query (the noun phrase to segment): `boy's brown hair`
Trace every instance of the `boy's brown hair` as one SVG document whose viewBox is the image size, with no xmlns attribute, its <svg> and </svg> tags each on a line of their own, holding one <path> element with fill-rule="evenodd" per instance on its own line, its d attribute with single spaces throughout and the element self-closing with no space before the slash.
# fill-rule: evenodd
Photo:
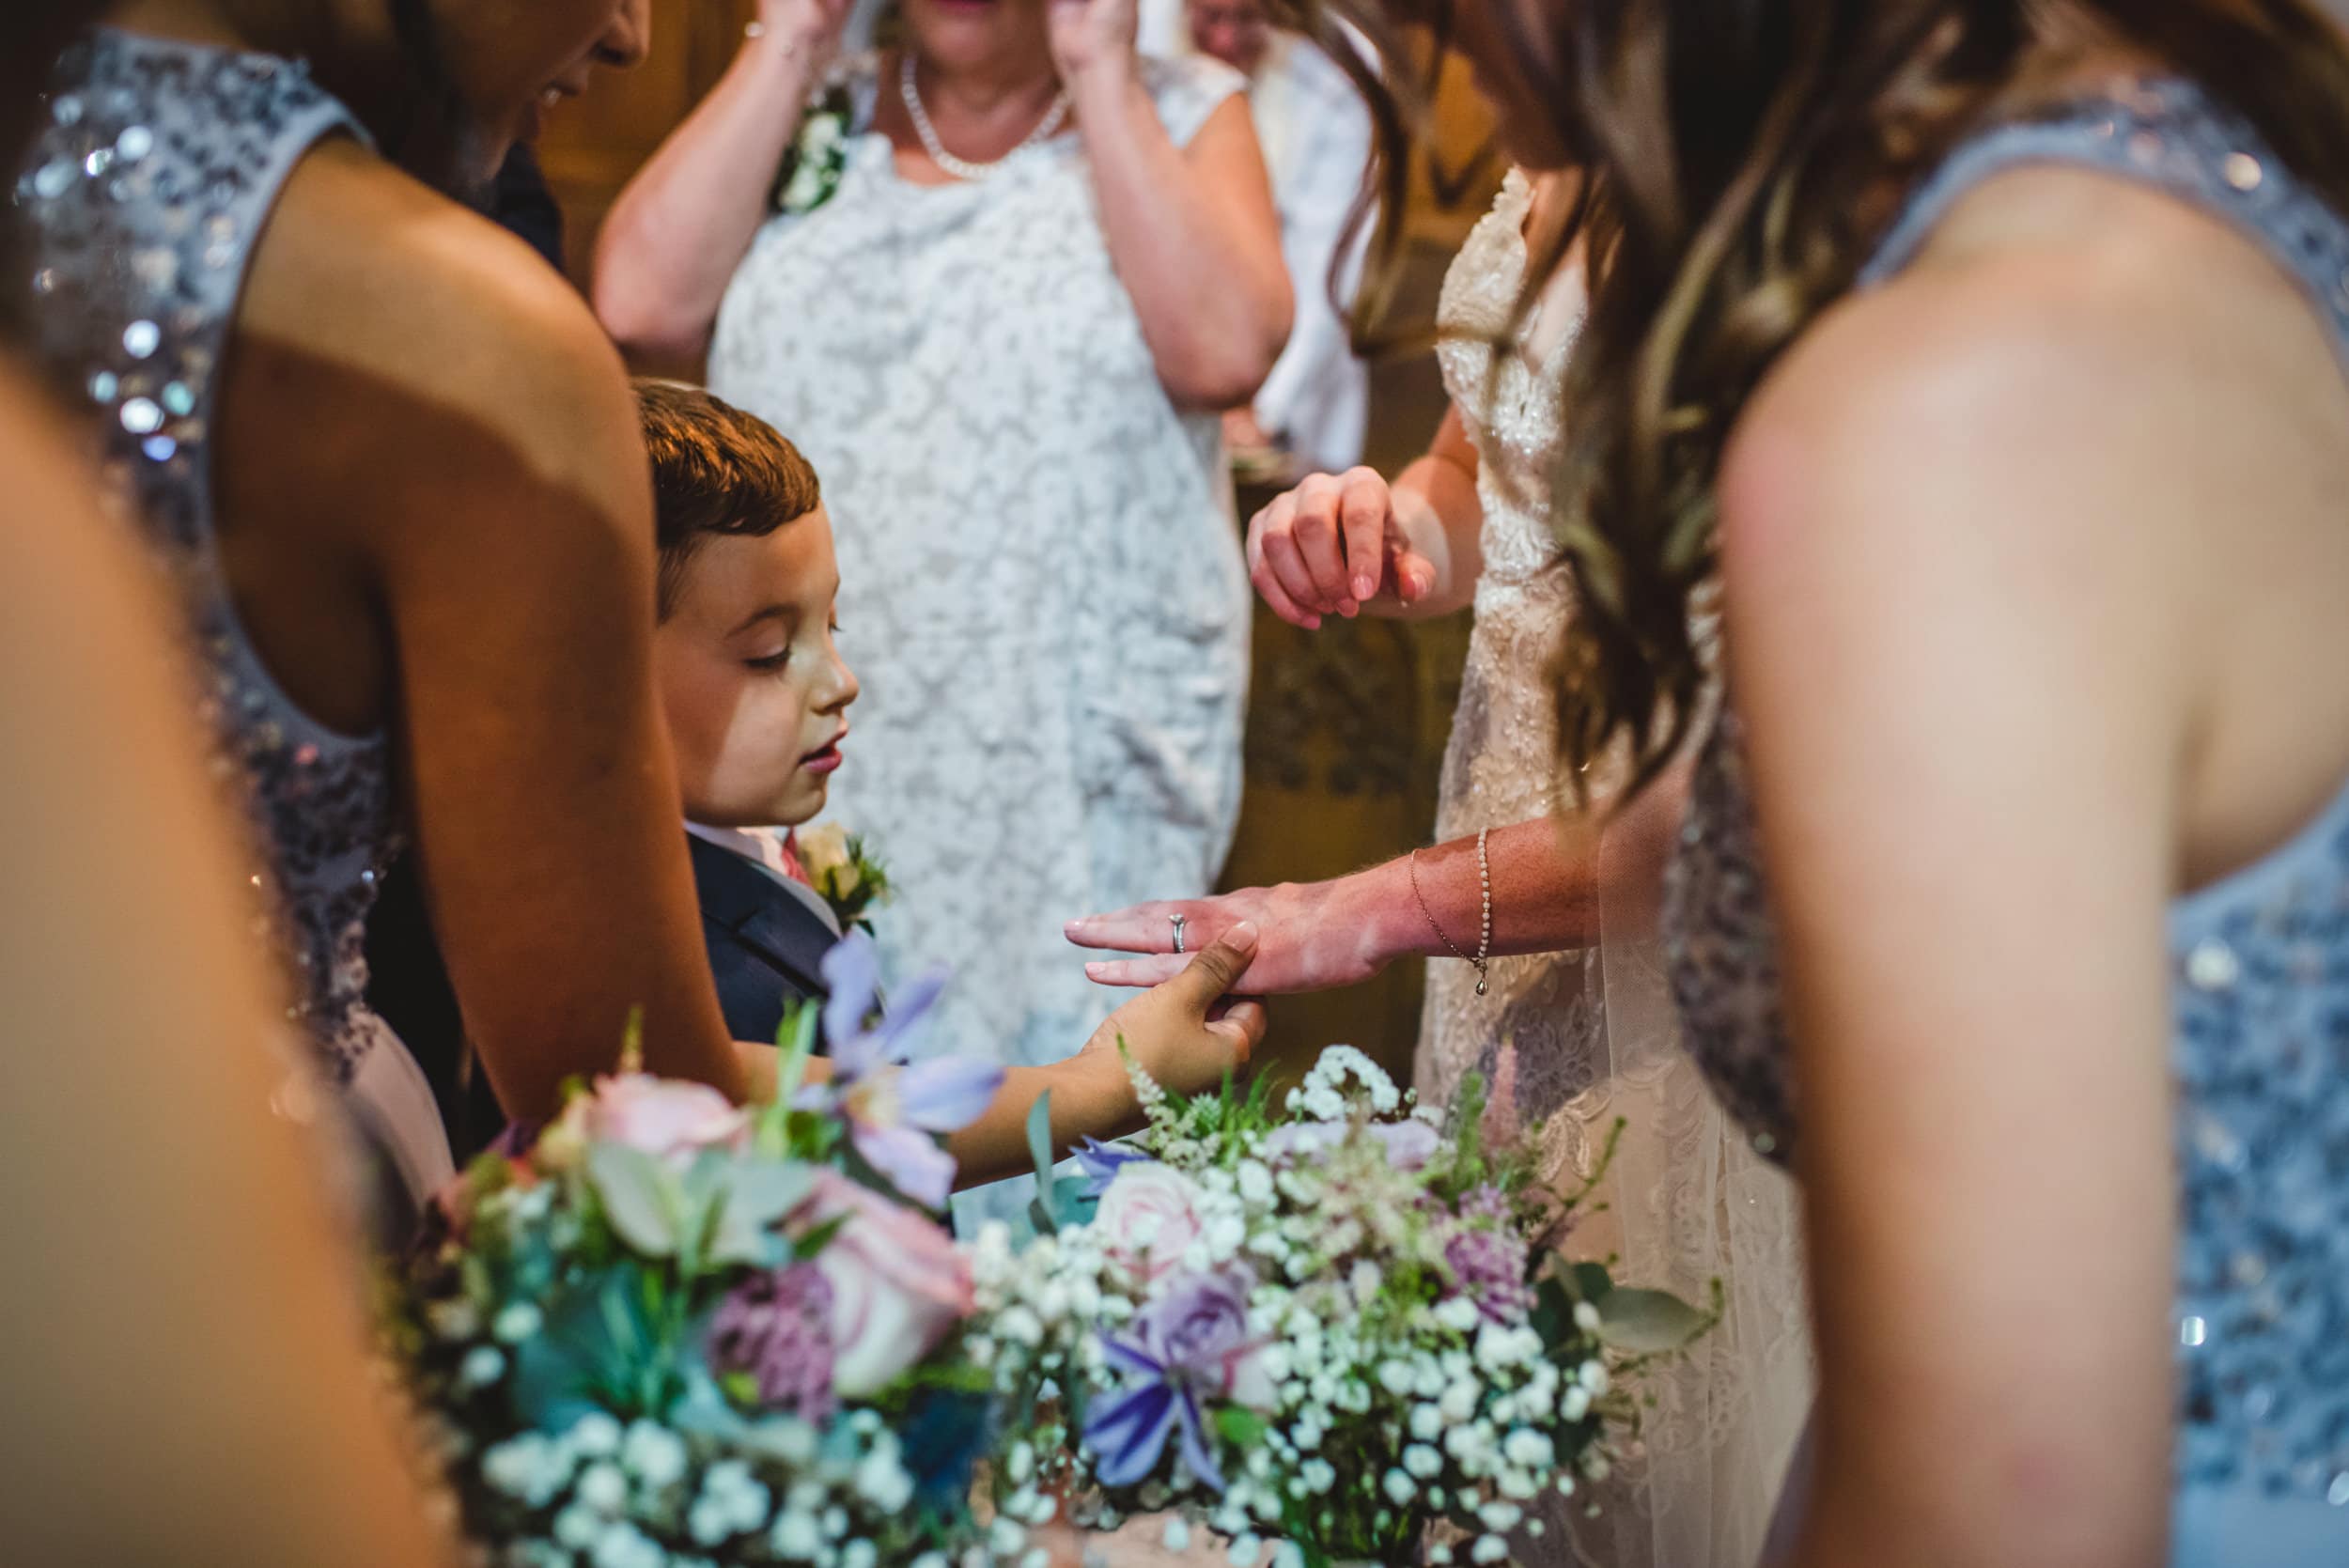
<svg viewBox="0 0 2349 1568">
<path fill-rule="evenodd" d="M 673 380 L 639 379 L 634 386 L 653 474 L 659 557 L 657 604 L 659 618 L 665 622 L 676 609 L 688 566 L 705 539 L 713 536 L 763 536 L 815 510 L 822 501 L 817 476 L 801 454 L 770 426 L 701 389 Z"/>
</svg>

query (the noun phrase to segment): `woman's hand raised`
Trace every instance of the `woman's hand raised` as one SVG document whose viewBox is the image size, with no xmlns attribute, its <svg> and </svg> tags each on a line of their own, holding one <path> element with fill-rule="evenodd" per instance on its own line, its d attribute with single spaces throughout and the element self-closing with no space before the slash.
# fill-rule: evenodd
<svg viewBox="0 0 2349 1568">
<path fill-rule="evenodd" d="M 1215 942 L 1174 963 L 1173 976 L 1112 1014 L 1083 1049 L 1085 1054 L 1117 1050 L 1121 1039 L 1138 1065 L 1163 1088 L 1187 1095 L 1213 1090 L 1229 1074 L 1245 1068 L 1267 1029 L 1266 1012 L 1259 1002 L 1230 998 L 1259 949 L 1255 928 L 1242 922 L 1232 925 Z"/>
<path fill-rule="evenodd" d="M 1063 83 L 1073 91 L 1080 77 L 1109 70 L 1122 76 L 1131 70 L 1138 27 L 1138 0 L 1048 0 L 1049 42 L 1054 65 Z"/>
<path fill-rule="evenodd" d="M 1396 490 L 1372 468 L 1358 467 L 1342 475 L 1315 474 L 1274 500 L 1252 520 L 1246 551 L 1252 582 L 1269 608 L 1290 624 L 1315 630 L 1326 613 L 1353 616 L 1367 603 L 1382 598 L 1406 607 L 1424 598 L 1438 585 L 1438 569 L 1412 536 L 1397 505 L 1426 505 L 1416 493 Z"/>
<path fill-rule="evenodd" d="M 819 68 L 835 53 L 852 7 L 852 0 L 762 0 L 758 9 L 758 23 L 764 39 L 789 50 L 805 52 Z"/>
</svg>

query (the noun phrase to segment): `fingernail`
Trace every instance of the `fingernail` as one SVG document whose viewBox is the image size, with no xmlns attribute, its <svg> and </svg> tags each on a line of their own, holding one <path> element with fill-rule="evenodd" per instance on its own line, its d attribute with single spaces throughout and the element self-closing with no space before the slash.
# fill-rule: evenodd
<svg viewBox="0 0 2349 1568">
<path fill-rule="evenodd" d="M 1316 630 L 1320 629 L 1322 623 L 1319 615 L 1308 616 L 1305 622 L 1306 629 Z"/>
<path fill-rule="evenodd" d="M 1377 585 L 1376 579 L 1367 573 L 1355 577 L 1353 587 L 1355 596 L 1361 599 L 1367 599 L 1374 597 Z"/>
<path fill-rule="evenodd" d="M 1356 616 L 1360 607 L 1354 600 L 1349 599 L 1341 602 L 1341 613 L 1347 618 L 1352 618 Z"/>
<path fill-rule="evenodd" d="M 1228 939 L 1239 945 L 1252 947 L 1257 943 L 1259 936 L 1258 928 L 1252 923 L 1244 921 L 1232 926 L 1227 934 Z"/>
</svg>

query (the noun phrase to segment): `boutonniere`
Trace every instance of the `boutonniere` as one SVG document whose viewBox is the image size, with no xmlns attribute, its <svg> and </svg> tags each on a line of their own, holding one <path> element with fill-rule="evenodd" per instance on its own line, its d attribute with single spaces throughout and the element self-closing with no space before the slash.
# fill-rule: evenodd
<svg viewBox="0 0 2349 1568">
<path fill-rule="evenodd" d="M 890 896 L 892 883 L 885 870 L 867 849 L 864 840 L 835 823 L 825 823 L 796 835 L 797 853 L 810 883 L 833 911 L 844 932 L 858 929 L 872 932 L 871 908 Z"/>
<path fill-rule="evenodd" d="M 786 157 L 778 178 L 773 199 L 774 208 L 784 214 L 803 215 L 822 207 L 835 192 L 846 169 L 852 106 L 846 84 L 835 84 L 809 107 L 802 118 L 799 133 Z"/>
</svg>

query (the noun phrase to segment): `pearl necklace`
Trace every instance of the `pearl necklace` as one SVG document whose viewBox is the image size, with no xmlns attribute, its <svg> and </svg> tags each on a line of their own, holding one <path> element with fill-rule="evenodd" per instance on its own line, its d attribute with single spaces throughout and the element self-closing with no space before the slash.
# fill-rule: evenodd
<svg viewBox="0 0 2349 1568">
<path fill-rule="evenodd" d="M 944 148 L 926 111 L 917 86 L 915 58 L 910 50 L 901 57 L 900 86 L 902 100 L 926 154 L 942 170 L 961 180 L 977 181 L 988 179 L 1008 159 L 1059 132 L 1070 107 L 1066 90 L 1058 93 L 1042 119 L 1028 134 L 998 159 L 979 163 L 957 158 Z"/>
</svg>

